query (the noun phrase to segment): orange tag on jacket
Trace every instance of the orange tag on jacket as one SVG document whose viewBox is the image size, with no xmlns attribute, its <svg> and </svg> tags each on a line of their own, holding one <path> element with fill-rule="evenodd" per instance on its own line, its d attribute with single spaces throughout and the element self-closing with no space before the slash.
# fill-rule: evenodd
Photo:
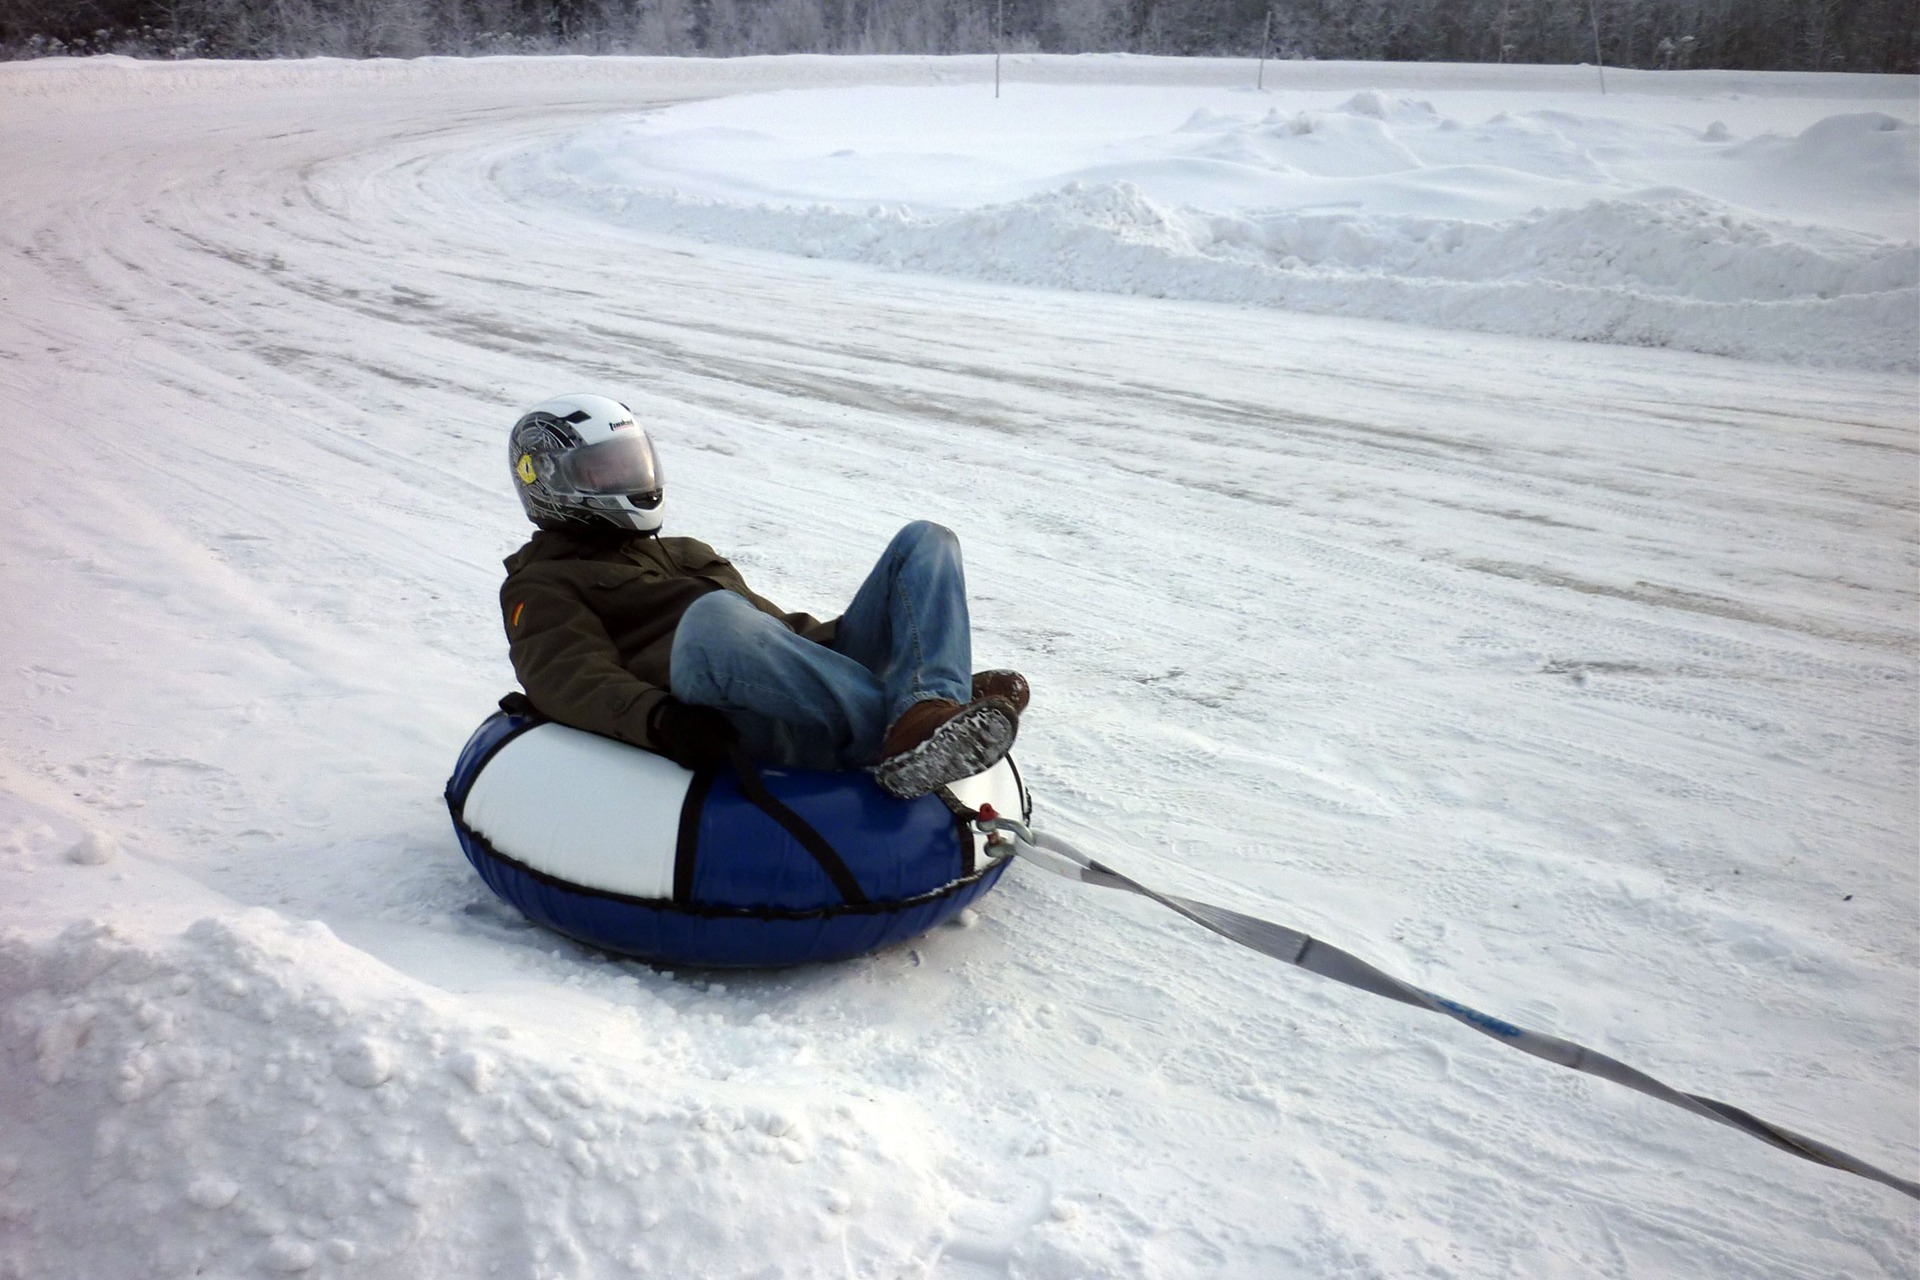
<svg viewBox="0 0 1920 1280">
<path fill-rule="evenodd" d="M 518 626 L 525 607 L 524 602 L 520 602 L 515 605 L 511 615 L 509 625 L 514 626 Z"/>
</svg>

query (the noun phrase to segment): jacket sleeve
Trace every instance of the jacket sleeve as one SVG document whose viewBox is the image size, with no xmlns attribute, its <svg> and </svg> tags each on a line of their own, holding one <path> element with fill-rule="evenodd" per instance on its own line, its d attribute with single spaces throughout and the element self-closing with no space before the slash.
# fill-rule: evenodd
<svg viewBox="0 0 1920 1280">
<path fill-rule="evenodd" d="M 502 587 L 501 600 L 513 667 L 535 708 L 559 722 L 645 747 L 655 747 L 647 729 L 649 713 L 670 694 L 667 690 L 639 679 L 625 669 L 602 621 L 566 583 L 513 577 Z"/>
</svg>

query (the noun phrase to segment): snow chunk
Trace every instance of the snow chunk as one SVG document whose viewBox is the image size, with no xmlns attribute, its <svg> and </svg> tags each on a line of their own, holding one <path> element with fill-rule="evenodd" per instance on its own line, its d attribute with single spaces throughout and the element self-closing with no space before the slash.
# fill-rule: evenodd
<svg viewBox="0 0 1920 1280">
<path fill-rule="evenodd" d="M 239 1184 L 230 1179 L 214 1175 L 203 1175 L 189 1184 L 185 1194 L 189 1201 L 202 1209 L 215 1210 L 224 1208 L 233 1202 L 240 1192 Z"/>
<path fill-rule="evenodd" d="M 332 1061 L 334 1073 L 342 1080 L 358 1088 L 369 1089 L 377 1087 L 387 1081 L 393 1073 L 393 1062 L 389 1048 L 379 1041 L 362 1037 L 343 1042 L 335 1048 Z"/>
<path fill-rule="evenodd" d="M 1355 94 L 1337 109 L 1348 114 L 1367 116 L 1377 119 L 1384 119 L 1387 113 L 1386 100 L 1378 91 L 1367 90 Z"/>
<path fill-rule="evenodd" d="M 274 1240 L 263 1254 L 262 1261 L 270 1271 L 287 1274 L 299 1273 L 311 1269 L 319 1259 L 318 1254 L 313 1245 L 305 1241 L 282 1238 Z"/>
<path fill-rule="evenodd" d="M 107 833 L 96 830 L 90 830 L 66 851 L 65 857 L 69 862 L 80 865 L 100 865 L 112 860 L 118 853 L 117 843 Z"/>
<path fill-rule="evenodd" d="M 490 1056 L 471 1050 L 464 1050 L 453 1055 L 448 1061 L 448 1068 L 470 1088 L 474 1093 L 484 1095 L 492 1090 L 497 1068 L 495 1060 Z"/>
<path fill-rule="evenodd" d="M 37 1066 L 40 1077 L 46 1084 L 58 1084 L 65 1078 L 69 1064 L 77 1052 L 88 1042 L 98 1010 L 90 1004 L 78 1004 L 57 1011 L 40 1029 L 36 1038 Z"/>
</svg>

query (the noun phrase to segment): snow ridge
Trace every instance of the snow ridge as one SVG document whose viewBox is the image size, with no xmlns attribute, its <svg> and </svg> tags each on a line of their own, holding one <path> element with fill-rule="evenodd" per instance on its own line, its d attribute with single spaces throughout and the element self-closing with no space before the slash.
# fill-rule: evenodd
<svg viewBox="0 0 1920 1280">
<path fill-rule="evenodd" d="M 1654 206 L 1615 201 L 1493 224 L 1438 219 L 1282 214 L 1239 217 L 1160 205 L 1129 183 L 1069 187 L 1013 203 L 930 218 L 899 208 L 852 213 L 820 205 L 799 210 L 619 191 L 569 191 L 565 198 L 635 228 L 766 250 L 1002 283 L 1260 306 L 1525 336 L 1664 347 L 1756 360 L 1900 371 L 1920 367 L 1920 249 L 1880 244 L 1822 250 L 1683 196 Z M 1689 279 L 1669 269 L 1678 259 L 1708 268 Z"/>
<path fill-rule="evenodd" d="M 1660 167 L 1615 155 L 1648 130 L 1547 109 L 1467 127 L 1425 102 L 1364 91 L 1331 108 L 1230 115 L 1200 107 L 1170 133 L 1073 146 L 1031 142 L 1044 161 L 981 159 L 974 189 L 949 175 L 961 166 L 942 138 L 907 153 L 892 136 L 870 140 L 871 156 L 830 133 L 805 155 L 796 141 L 696 115 L 677 128 L 678 112 L 584 134 L 502 170 L 509 189 L 645 230 L 764 250 L 1000 283 L 1261 306 L 1527 336 L 1664 347 L 1764 361 L 1901 371 L 1920 365 L 1920 247 L 1847 227 L 1761 215 L 1674 183 L 1634 184 Z M 1696 132 L 1663 127 L 1656 137 L 1684 173 L 1830 186 L 1872 207 L 1920 182 L 1920 129 L 1881 112 L 1826 116 L 1790 140 L 1767 135 L 1736 143 L 1723 124 Z M 1056 92 L 1047 109 L 1097 114 L 1098 91 Z M 864 204 L 855 195 L 891 187 L 913 198 Z M 855 127 L 820 106 L 812 126 Z M 1010 200 L 981 196 L 1026 189 Z"/>
</svg>

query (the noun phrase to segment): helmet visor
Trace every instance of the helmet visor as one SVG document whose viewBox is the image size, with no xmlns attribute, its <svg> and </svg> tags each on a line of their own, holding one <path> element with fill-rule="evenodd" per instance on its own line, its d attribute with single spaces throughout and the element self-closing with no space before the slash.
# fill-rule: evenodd
<svg viewBox="0 0 1920 1280">
<path fill-rule="evenodd" d="M 661 470 L 649 438 L 643 429 L 622 430 L 607 440 L 570 449 L 550 457 L 551 473 L 546 477 L 549 488 L 558 493 L 581 495 L 604 495 L 653 493 L 663 488 Z"/>
</svg>

